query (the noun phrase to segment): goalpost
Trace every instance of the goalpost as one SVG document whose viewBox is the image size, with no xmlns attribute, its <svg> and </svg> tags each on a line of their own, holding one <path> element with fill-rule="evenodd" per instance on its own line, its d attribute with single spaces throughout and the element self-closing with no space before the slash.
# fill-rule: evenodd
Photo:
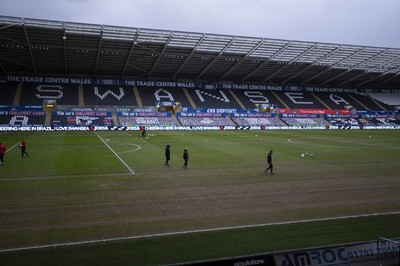
<svg viewBox="0 0 400 266">
<path fill-rule="evenodd" d="M 400 242 L 395 240 L 394 240 L 381 237 L 377 239 L 377 255 L 378 265 L 381 266 L 400 266 Z"/>
</svg>

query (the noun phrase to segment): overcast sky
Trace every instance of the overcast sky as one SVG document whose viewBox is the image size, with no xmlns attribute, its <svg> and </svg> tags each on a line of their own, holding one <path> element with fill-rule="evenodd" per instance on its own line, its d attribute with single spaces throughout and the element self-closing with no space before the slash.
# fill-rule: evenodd
<svg viewBox="0 0 400 266">
<path fill-rule="evenodd" d="M 97 24 L 195 32 L 281 39 L 358 45 L 400 48 L 400 0 L 0 0 L 0 15 Z"/>
</svg>

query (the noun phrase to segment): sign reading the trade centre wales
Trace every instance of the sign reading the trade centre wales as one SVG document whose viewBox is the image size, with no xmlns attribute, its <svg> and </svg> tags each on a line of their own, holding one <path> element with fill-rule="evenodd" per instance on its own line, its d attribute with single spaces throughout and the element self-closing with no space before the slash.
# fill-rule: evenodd
<svg viewBox="0 0 400 266">
<path fill-rule="evenodd" d="M 299 86 L 279 86 L 264 84 L 250 84 L 228 83 L 187 82 L 167 81 L 126 80 L 104 79 L 77 78 L 67 77 L 43 77 L 21 76 L 11 76 L 0 76 L 1 83 L 14 82 L 36 83 L 47 84 L 70 84 L 93 85 L 109 85 L 127 87 L 161 87 L 196 89 L 213 90 L 233 89 L 238 90 L 276 91 L 297 92 L 316 92 L 339 93 L 345 92 L 348 93 L 400 93 L 400 88 L 383 89 L 363 88 L 343 88 L 321 87 Z"/>
</svg>

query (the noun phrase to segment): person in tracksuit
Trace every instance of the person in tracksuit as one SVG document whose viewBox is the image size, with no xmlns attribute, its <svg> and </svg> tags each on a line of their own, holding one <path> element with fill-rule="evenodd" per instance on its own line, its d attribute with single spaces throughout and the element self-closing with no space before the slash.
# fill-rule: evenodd
<svg viewBox="0 0 400 266">
<path fill-rule="evenodd" d="M 188 165 L 189 156 L 188 151 L 187 147 L 186 149 L 185 147 L 183 154 L 184 163 L 183 168 L 184 168 L 186 169 Z"/>
<path fill-rule="evenodd" d="M 4 156 L 6 152 L 6 148 L 5 145 L 0 142 L 0 165 L 4 165 Z"/>
<path fill-rule="evenodd" d="M 169 167 L 170 153 L 170 146 L 168 143 L 166 146 L 165 152 L 165 156 L 166 160 L 164 164 L 165 166 Z"/>
<path fill-rule="evenodd" d="M 272 175 L 274 175 L 273 171 L 272 156 L 273 151 L 271 149 L 267 156 L 267 159 L 268 167 L 265 171 L 267 174 L 268 172 L 268 170 L 270 170 Z"/>
<path fill-rule="evenodd" d="M 142 129 L 142 131 L 141 138 L 144 139 L 146 138 L 146 131 L 145 127 L 140 128 Z"/>
<path fill-rule="evenodd" d="M 29 157 L 29 155 L 26 151 L 26 141 L 24 140 L 22 140 L 20 145 L 21 151 L 21 157 L 24 157 L 24 155 L 28 155 L 26 156 Z"/>
</svg>

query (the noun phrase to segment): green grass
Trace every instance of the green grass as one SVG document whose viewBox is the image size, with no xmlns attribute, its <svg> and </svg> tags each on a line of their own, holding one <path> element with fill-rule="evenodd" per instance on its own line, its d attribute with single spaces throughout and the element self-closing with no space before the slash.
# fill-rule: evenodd
<svg viewBox="0 0 400 266">
<path fill-rule="evenodd" d="M 143 141 L 139 132 L 13 132 L 0 134 L 0 142 L 4 142 L 9 150 L 5 157 L 5 166 L 0 166 L 0 250 L 94 240 L 145 236 L 149 235 L 304 220 L 400 211 L 400 163 L 400 135 L 398 131 L 359 131 L 249 131 L 149 132 L 156 134 Z M 400 214 L 285 225 L 275 225 L 254 228 L 183 234 L 107 242 L 95 244 L 0 253 L 0 260 L 9 265 L 55 265 L 94 265 L 154 265 L 260 253 L 306 247 L 373 240 L 380 236 L 400 237 Z M 264 174 L 266 155 L 270 149 L 274 150 L 274 176 Z M 13 148 L 22 138 L 27 139 L 29 158 L 21 158 L 18 145 Z M 171 144 L 171 168 L 163 166 L 165 144 Z M 190 155 L 189 169 L 183 169 L 182 150 L 187 147 Z M 301 153 L 309 153 L 303 159 Z"/>
<path fill-rule="evenodd" d="M 302 224 L 268 226 L 257 228 L 200 233 L 139 239 L 133 240 L 115 241 L 104 243 L 42 249 L 12 252 L 0 253 L 0 259 L 4 265 L 120 265 L 156 265 L 178 263 L 216 258 L 226 258 L 241 255 L 248 255 L 269 252 L 327 245 L 332 245 L 377 239 L 381 235 L 390 235 L 397 232 L 400 215 L 386 215 L 388 216 L 361 218 L 336 221 L 317 222 Z"/>
</svg>

